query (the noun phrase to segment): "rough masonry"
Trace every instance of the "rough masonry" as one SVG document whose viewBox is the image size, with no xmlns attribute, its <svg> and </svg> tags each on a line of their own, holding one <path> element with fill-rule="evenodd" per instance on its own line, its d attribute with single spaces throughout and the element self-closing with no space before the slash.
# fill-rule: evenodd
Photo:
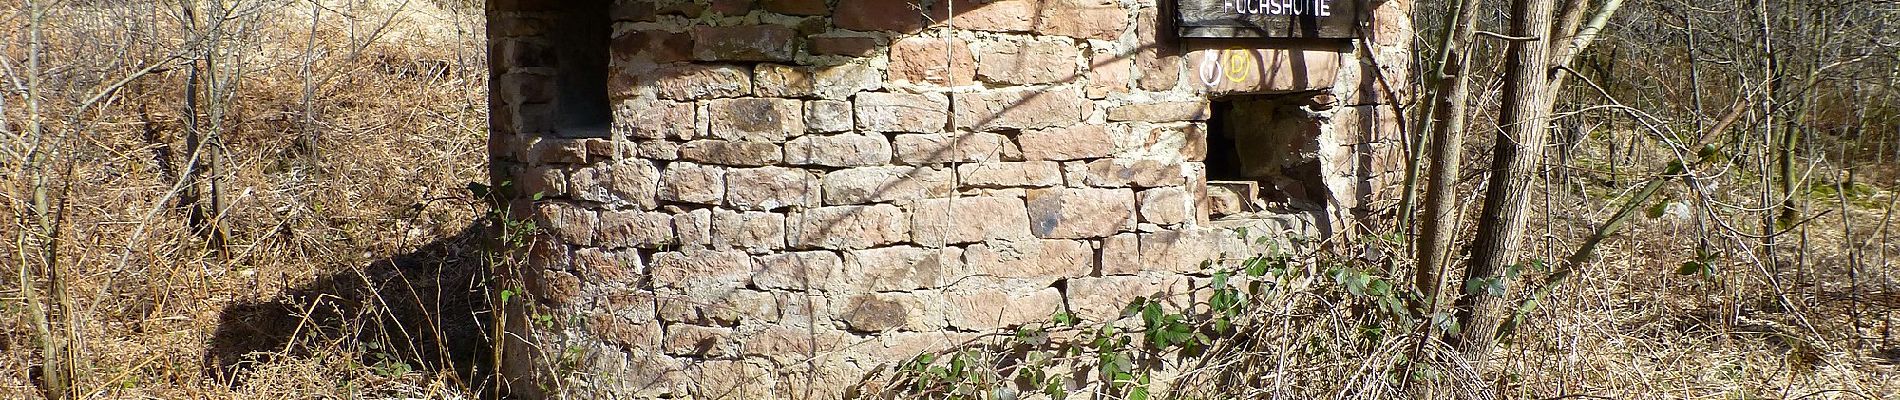
<svg viewBox="0 0 1900 400">
<path fill-rule="evenodd" d="M 1407 81 L 1412 35 L 1408 0 L 1366 1 L 1361 40 L 1185 40 L 1174 38 L 1166 12 L 1152 0 L 615 0 L 578 12 L 588 1 L 489 0 L 492 179 L 512 200 L 509 212 L 538 226 L 519 275 L 532 306 L 514 305 L 507 371 L 540 371 L 510 389 L 531 398 L 559 391 L 575 397 L 841 398 L 870 370 L 1064 310 L 1094 321 L 1113 319 L 1134 296 L 1163 294 L 1185 305 L 1205 279 L 1202 261 L 1252 254 L 1260 245 L 1230 228 L 1242 227 L 1277 240 L 1342 233 L 1377 210 L 1398 173 L 1400 128 L 1391 88 Z M 606 126 L 589 126 L 576 87 L 577 82 L 605 88 Z M 605 77 L 583 79 L 590 69 L 572 66 L 590 50 L 606 55 Z M 608 37 L 574 39 L 592 28 Z"/>
</svg>

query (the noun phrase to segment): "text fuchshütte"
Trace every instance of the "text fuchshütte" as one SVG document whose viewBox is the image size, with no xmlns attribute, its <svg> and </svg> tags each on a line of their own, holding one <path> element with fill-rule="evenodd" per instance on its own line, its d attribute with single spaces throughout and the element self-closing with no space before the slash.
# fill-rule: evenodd
<svg viewBox="0 0 1900 400">
<path fill-rule="evenodd" d="M 1222 11 L 1236 12 L 1241 14 L 1288 15 L 1308 15 L 1324 17 L 1331 16 L 1330 0 L 1225 0 Z"/>
</svg>

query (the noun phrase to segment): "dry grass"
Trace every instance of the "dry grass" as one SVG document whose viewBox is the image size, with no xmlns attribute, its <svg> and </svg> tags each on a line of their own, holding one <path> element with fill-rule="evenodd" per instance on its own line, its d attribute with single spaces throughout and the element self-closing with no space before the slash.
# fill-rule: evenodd
<svg viewBox="0 0 1900 400">
<path fill-rule="evenodd" d="M 405 373 L 399 368 L 375 368 L 375 341 L 317 328 L 359 329 L 401 307 L 361 308 L 344 314 L 358 321 L 320 321 L 323 311 L 269 322 L 292 322 L 304 338 L 279 341 L 277 348 L 218 348 L 224 330 L 245 322 L 233 311 L 278 305 L 305 310 L 330 306 L 316 293 L 357 276 L 377 278 L 374 263 L 461 235 L 480 212 L 463 188 L 467 182 L 485 181 L 486 75 L 478 9 L 443 10 L 429 1 L 325 2 L 313 33 L 309 3 L 232 0 L 251 14 L 231 20 L 232 35 L 221 40 L 237 68 L 223 129 L 223 168 L 214 175 L 224 185 L 230 241 L 221 257 L 187 221 L 187 212 L 173 191 L 189 161 L 183 90 L 189 69 L 169 56 L 204 45 L 183 35 L 177 2 L 140 2 L 56 3 L 44 19 L 42 112 L 54 121 L 46 132 L 63 148 L 47 169 L 56 185 L 66 185 L 60 272 L 71 277 L 62 289 L 73 301 L 64 314 L 77 363 L 79 392 L 112 398 L 272 398 L 351 397 L 380 392 L 441 393 L 444 381 L 427 370 Z M 8 316 L 0 330 L 0 398 L 35 398 L 33 366 L 41 361 L 21 305 L 19 275 L 9 272 L 0 282 Z M 26 199 L 31 172 L 17 159 L 5 159 L 7 255 L 31 254 L 13 242 L 30 229 Z M 20 2 L 0 7 L 0 44 L 15 80 L 26 67 L 28 15 Z M 247 356 L 217 352 L 241 350 L 294 353 L 257 365 L 246 380 L 220 376 L 217 359 Z M 164 69 L 133 80 L 97 110 L 72 118 L 75 103 L 152 64 Z M 5 122 L 16 132 L 24 126 L 23 93 L 6 92 Z M 8 256 L 5 269 L 17 272 L 24 257 Z M 411 283 L 356 279 L 376 287 Z M 314 90 L 305 108 L 305 79 Z M 317 132 L 314 144 L 302 133 Z"/>
</svg>

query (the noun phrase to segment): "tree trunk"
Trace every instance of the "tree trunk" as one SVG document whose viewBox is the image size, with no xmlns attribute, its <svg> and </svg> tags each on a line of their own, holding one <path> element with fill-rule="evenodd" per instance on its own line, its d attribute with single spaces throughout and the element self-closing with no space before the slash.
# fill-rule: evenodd
<svg viewBox="0 0 1900 400">
<path fill-rule="evenodd" d="M 1439 294 L 1454 235 L 1450 232 L 1458 217 L 1453 212 L 1453 197 L 1462 158 L 1464 125 L 1469 94 L 1469 47 L 1475 36 L 1476 18 L 1484 0 L 1461 0 L 1441 47 L 1440 74 L 1435 91 L 1433 117 L 1429 154 L 1429 182 L 1426 189 L 1418 243 L 1414 248 L 1417 267 L 1414 273 L 1415 284 L 1420 293 L 1423 310 L 1428 314 L 1439 309 Z"/>
<path fill-rule="evenodd" d="M 1481 372 L 1496 339 L 1496 333 L 1506 313 L 1503 306 L 1515 280 L 1532 180 L 1548 139 L 1550 39 L 1548 35 L 1552 21 L 1553 0 L 1514 0 L 1512 7 L 1511 36 L 1529 39 L 1513 40 L 1508 53 L 1505 95 L 1499 121 L 1502 130 L 1496 141 L 1492 171 L 1464 284 L 1464 292 L 1457 302 L 1457 318 L 1462 328 L 1451 340 Z"/>
</svg>

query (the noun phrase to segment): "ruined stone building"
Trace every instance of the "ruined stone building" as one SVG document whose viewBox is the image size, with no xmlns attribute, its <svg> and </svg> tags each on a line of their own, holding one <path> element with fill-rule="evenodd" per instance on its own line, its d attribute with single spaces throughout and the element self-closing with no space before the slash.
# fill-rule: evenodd
<svg viewBox="0 0 1900 400">
<path fill-rule="evenodd" d="M 529 302 L 516 308 L 506 370 L 524 378 L 510 390 L 531 398 L 553 389 L 580 397 L 843 398 L 868 372 L 926 351 L 1065 311 L 1093 321 L 1113 319 L 1133 297 L 1158 295 L 1186 305 L 1206 275 L 1202 262 L 1249 255 L 1269 245 L 1341 234 L 1393 202 L 1384 195 L 1400 176 L 1399 89 L 1411 80 L 1409 0 L 1303 0 L 1295 7 L 1231 0 L 488 0 L 492 172 L 514 215 L 536 223 L 520 277 Z M 1288 22 L 1273 26 L 1193 25 L 1188 17 L 1222 12 Z M 1174 4 L 1209 4 L 1189 13 Z"/>
</svg>

